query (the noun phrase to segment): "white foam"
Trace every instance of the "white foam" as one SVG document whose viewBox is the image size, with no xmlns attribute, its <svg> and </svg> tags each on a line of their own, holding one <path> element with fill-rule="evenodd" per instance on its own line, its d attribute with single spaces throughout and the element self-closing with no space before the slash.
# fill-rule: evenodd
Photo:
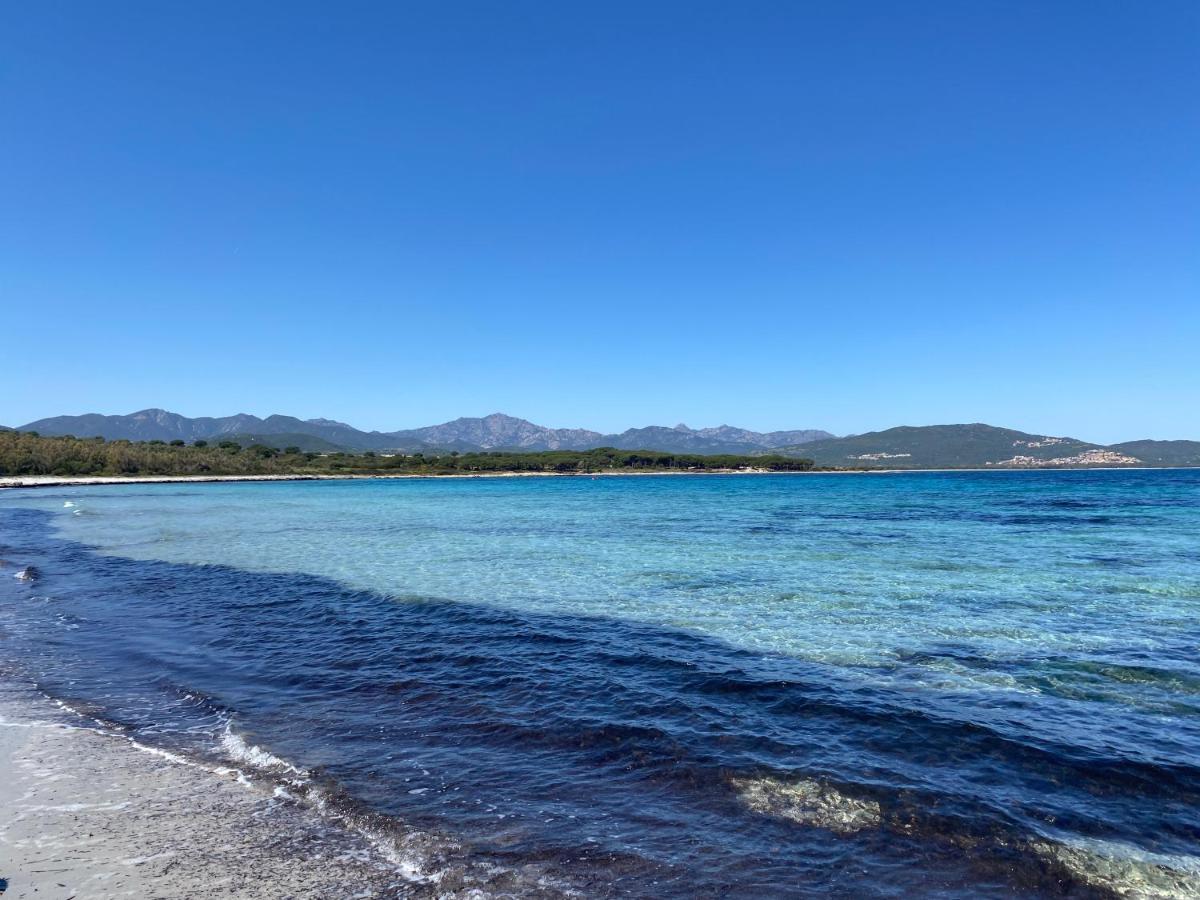
<svg viewBox="0 0 1200 900">
<path fill-rule="evenodd" d="M 366 840 L 400 880 L 412 884 L 438 884 L 453 870 L 437 866 L 446 854 L 453 856 L 460 849 L 450 837 L 416 830 L 397 833 L 388 828 L 380 828 L 368 817 L 341 812 L 325 791 L 311 782 L 306 771 L 256 745 L 247 742 L 227 721 L 220 742 L 222 750 L 232 759 L 266 775 L 281 778 L 284 783 L 275 785 L 270 795 L 275 799 L 307 807 L 326 821 L 356 833 Z M 228 766 L 212 766 L 170 751 L 141 743 L 128 736 L 112 730 L 107 724 L 57 698 L 48 698 L 61 710 L 92 722 L 98 727 L 83 727 L 53 722 L 16 722 L 0 717 L 0 727 L 46 727 L 72 731 L 98 732 L 122 740 L 135 749 L 175 764 L 183 765 L 226 778 L 233 776 L 242 785 L 255 790 L 261 789 L 241 769 Z M 556 885 L 557 891 L 568 896 L 578 896 L 567 885 Z M 489 896 L 486 892 L 472 890 L 464 896 Z M 543 886 L 552 885 L 550 880 L 538 879 Z M 427 787 L 413 791 L 422 794 Z"/>
<path fill-rule="evenodd" d="M 229 757 L 251 769 L 282 779 L 289 786 L 275 785 L 272 798 L 309 807 L 322 818 L 358 834 L 367 841 L 400 879 L 411 884 L 437 884 L 448 873 L 440 869 L 430 870 L 435 863 L 453 844 L 449 839 L 419 831 L 398 834 L 376 827 L 366 818 L 340 812 L 323 790 L 311 783 L 306 772 L 264 749 L 249 743 L 226 723 L 220 746 Z M 85 731 L 120 739 L 135 749 L 171 763 L 205 771 L 219 777 L 234 777 L 241 784 L 254 790 L 260 789 L 241 769 L 228 766 L 213 766 L 164 749 L 144 744 L 128 736 L 112 730 L 107 724 L 57 698 L 48 698 L 61 710 L 94 723 L 98 727 L 76 726 L 63 723 L 43 721 L 16 722 L 0 716 L 0 727 L 31 728 L 43 727 L 68 731 Z M 59 811 L 83 811 L 83 805 L 62 806 Z M 120 803 L 96 808 L 119 809 L 129 804 Z M 134 859 L 126 862 L 133 865 L 147 860 Z"/>
<path fill-rule="evenodd" d="M 212 772 L 212 770 L 183 756 L 158 748 L 143 744 L 130 738 L 127 738 L 128 742 L 136 749 L 154 756 L 162 758 L 174 763 L 207 770 Z"/>
<path fill-rule="evenodd" d="M 438 871 L 428 875 L 424 870 L 429 854 L 419 848 L 405 845 L 419 843 L 427 837 L 419 832 L 410 832 L 402 837 L 383 832 L 353 817 L 349 817 L 333 812 L 325 791 L 314 787 L 308 793 L 308 799 L 314 809 L 325 818 L 340 821 L 342 825 L 360 834 L 373 846 L 404 880 L 413 883 L 429 883 L 438 881 L 444 873 Z"/>
<path fill-rule="evenodd" d="M 221 739 L 222 749 L 232 758 L 258 769 L 268 771 L 284 771 L 303 776 L 304 772 L 290 763 L 253 744 L 249 744 L 227 724 Z"/>
</svg>

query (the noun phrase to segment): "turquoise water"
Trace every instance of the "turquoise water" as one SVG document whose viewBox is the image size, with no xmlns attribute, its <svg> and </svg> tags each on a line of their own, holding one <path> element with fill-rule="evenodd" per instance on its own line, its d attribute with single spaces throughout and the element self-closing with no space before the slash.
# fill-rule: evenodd
<svg viewBox="0 0 1200 900">
<path fill-rule="evenodd" d="M 1193 615 L 1200 592 L 1200 483 L 1193 477 L 1167 479 L 1154 475 L 988 473 L 974 476 L 815 476 L 603 479 L 499 479 L 91 488 L 75 493 L 78 515 L 58 515 L 62 535 L 129 558 L 229 565 L 252 571 L 303 572 L 394 595 L 462 599 L 529 611 L 597 614 L 701 631 L 744 647 L 841 665 L 886 665 L 936 643 L 971 645 L 998 659 L 1030 651 L 1081 653 L 1156 648 Z M 928 677 L 938 684 L 1020 689 L 1016 684 L 946 662 L 931 665 Z M 1124 697 L 1120 678 L 1109 689 Z"/>
<path fill-rule="evenodd" d="M 170 716 L 111 647 L 154 661 L 298 765 L 324 765 L 354 800 L 398 821 L 418 815 L 398 780 L 350 732 L 395 715 L 395 744 L 511 816 L 533 820 L 547 795 L 564 817 L 586 818 L 567 776 L 611 791 L 615 833 L 532 828 L 503 852 L 545 861 L 566 879 L 578 874 L 564 860 L 591 843 L 624 861 L 608 876 L 587 868 L 591 888 L 638 893 L 655 877 L 662 893 L 974 893 L 1137 892 L 1182 896 L 1200 884 L 1200 472 L 1076 471 L 851 475 L 473 479 L 119 486 L 13 492 L 0 496 L 6 557 L 34 556 L 47 574 L 36 590 L 81 598 L 88 582 L 72 581 L 61 554 L 73 547 L 76 570 L 127 563 L 128 588 L 107 599 L 103 616 L 136 609 L 151 613 L 141 633 L 88 631 L 96 600 L 76 599 L 80 621 L 23 663 L 43 675 L 68 660 L 111 671 L 110 694 L 73 696 L 123 710 L 132 727 L 163 729 Z M 304 685 L 305 703 L 330 703 L 351 684 L 405 683 L 396 695 L 426 709 L 412 721 L 361 697 L 341 704 L 338 738 L 321 737 L 280 687 L 275 707 L 252 662 L 254 640 L 272 642 L 280 621 L 249 618 L 229 594 L 229 573 L 254 574 L 257 594 L 305 616 L 316 583 L 325 605 L 358 609 L 359 626 L 324 616 L 305 621 L 305 640 L 329 647 L 382 643 L 351 677 L 322 655 L 325 682 Z M 494 827 L 448 806 L 432 820 L 483 852 L 500 853 Z M 572 743 L 633 717 L 654 733 L 617 736 L 613 757 L 579 756 Z M 581 649 L 557 668 L 526 658 L 550 631 Z M 519 693 L 464 677 L 462 665 L 524 678 Z M 994 867 L 971 868 L 955 828 L 993 849 Z M 574 717 L 567 678 L 589 682 L 589 715 Z M 505 650 L 450 664 L 465 640 L 485 647 L 502 636 Z M 13 633 L 45 636 L 33 611 L 9 618 Z M 552 737 L 509 733 L 515 717 L 535 730 L 540 708 Z M 706 665 L 730 683 L 679 687 Z M 718 851 L 693 859 L 684 845 L 707 836 Z M 462 680 L 433 700 L 422 682 Z M 467 733 L 452 708 L 457 702 L 476 710 Z M 860 859 L 859 874 L 829 875 L 848 858 Z M 729 816 L 741 816 L 739 845 L 725 835 Z M 704 793 L 720 793 L 737 813 L 713 808 Z M 207 647 L 205 660 L 173 658 L 198 644 Z M 437 662 L 411 664 L 436 643 Z M 507 784 L 483 770 L 508 765 Z M 366 769 L 385 786 L 362 790 Z M 221 610 L 220 626 L 194 611 Z"/>
</svg>

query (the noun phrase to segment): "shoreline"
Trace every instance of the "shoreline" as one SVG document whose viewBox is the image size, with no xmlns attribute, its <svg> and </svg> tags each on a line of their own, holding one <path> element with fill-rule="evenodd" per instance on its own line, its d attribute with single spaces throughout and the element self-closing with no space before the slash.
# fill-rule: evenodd
<svg viewBox="0 0 1200 900">
<path fill-rule="evenodd" d="M 137 476 L 0 476 L 0 490 L 7 490 L 100 485 L 250 482 L 297 481 L 341 481 L 364 480 L 515 478 L 571 478 L 679 476 L 770 475 L 795 476 L 841 475 L 888 475 L 934 473 L 1092 472 L 1099 471 L 1180 471 L 1200 468 L 1191 466 L 1098 466 L 1070 468 L 1046 466 L 1046 467 L 890 469 L 828 469 L 777 471 L 763 469 L 631 471 L 563 472 L 468 472 L 433 474 L 398 473 L 392 474 L 305 474 Z"/>
<path fill-rule="evenodd" d="M 5 684 L 0 700 L 0 801 L 6 815 L 0 825 L 0 877 L 7 880 L 6 898 L 57 900 L 79 897 L 207 896 L 211 894 L 251 898 L 299 896 L 410 896 L 425 879 L 408 875 L 363 836 L 320 820 L 311 810 L 279 799 L 265 785 L 247 779 L 239 770 L 212 766 L 83 724 L 83 719 L 46 699 L 19 695 Z"/>
<path fill-rule="evenodd" d="M 7 678 L 0 678 L 0 807 L 0 893 L 15 900 L 73 900 L 86 897 L 201 897 L 215 895 L 252 900 L 287 900 L 298 897 L 353 897 L 470 900 L 490 896 L 520 896 L 541 900 L 575 895 L 571 887 L 542 875 L 537 866 L 511 867 L 471 855 L 470 848 L 453 837 L 396 823 L 396 830 L 341 807 L 318 788 L 305 789 L 276 770 L 306 774 L 253 745 L 224 763 L 142 743 L 79 710 Z"/>
</svg>

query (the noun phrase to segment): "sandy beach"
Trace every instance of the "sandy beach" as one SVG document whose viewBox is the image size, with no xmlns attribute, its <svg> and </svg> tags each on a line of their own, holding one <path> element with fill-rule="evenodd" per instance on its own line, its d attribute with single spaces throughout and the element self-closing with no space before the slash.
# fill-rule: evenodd
<svg viewBox="0 0 1200 900">
<path fill-rule="evenodd" d="M 0 876 L 9 882 L 5 898 L 61 900 L 92 897 L 182 898 L 214 895 L 251 898 L 302 897 L 409 896 L 415 887 L 362 836 L 326 825 L 302 808 L 275 799 L 267 788 L 237 780 L 237 771 L 214 769 L 166 753 L 143 749 L 125 738 L 74 725 L 49 703 L 34 704 L 0 697 L 0 806 L 5 812 L 0 828 Z"/>
<path fill-rule="evenodd" d="M 782 474 L 862 474 L 850 470 L 817 472 L 776 472 L 765 469 L 744 469 L 746 470 L 666 471 L 601 471 L 590 473 L 537 472 L 470 472 L 435 474 L 343 474 L 333 475 L 315 474 L 235 476 L 0 476 L 0 489 L 102 485 L 177 483 L 255 482 L 280 481 L 440 479 L 479 478 L 548 478 L 639 477 L 663 475 L 692 476 L 743 474 L 747 475 Z"/>
<path fill-rule="evenodd" d="M 530 472 L 505 472 L 421 474 L 279 475 L 245 476 L 88 476 L 80 477 L 58 476 L 16 476 L 0 477 L 0 489 L 138 484 L 342 480 L 462 479 L 479 478 L 594 478 L 667 476 L 698 477 L 725 475 L 774 475 L 797 476 L 842 475 L 893 475 L 931 473 L 999 473 L 1061 471 L 1159 471 L 1181 469 L 1188 467 L 1093 467 L 1071 469 L 1015 467 L 1004 468 L 922 469 L 820 469 L 804 471 L 774 471 L 765 469 L 686 471 L 602 471 L 590 473 Z"/>
<path fill-rule="evenodd" d="M 17 683 L 0 681 L 0 880 L 4 900 L 82 900 L 86 898 L 193 898 L 208 896 L 270 900 L 289 898 L 483 898 L 502 896 L 549 898 L 573 894 L 534 868 L 514 869 L 467 857 L 469 850 L 452 837 L 415 829 L 383 834 L 356 819 L 281 795 L 277 783 L 248 767 L 221 766 L 142 744 Z"/>
<path fill-rule="evenodd" d="M 0 477 L 0 489 L 97 485 L 128 484 L 232 482 L 247 481 L 288 481 L 321 480 L 347 477 L 345 476 L 301 475 L 254 475 L 250 476 L 50 476 L 8 476 Z"/>
</svg>

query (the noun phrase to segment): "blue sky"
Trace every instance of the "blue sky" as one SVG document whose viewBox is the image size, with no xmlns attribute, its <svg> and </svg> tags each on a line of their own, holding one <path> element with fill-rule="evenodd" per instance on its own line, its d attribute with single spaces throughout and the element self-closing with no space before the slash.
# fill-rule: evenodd
<svg viewBox="0 0 1200 900">
<path fill-rule="evenodd" d="M 27 3 L 9 7 L 0 36 L 0 309 L 5 326 L 0 423 L 15 425 L 46 415 L 163 407 L 190 415 L 279 412 L 389 430 L 500 410 L 548 425 L 617 430 L 651 423 L 865 431 L 894 425 L 978 421 L 1102 441 L 1200 434 L 1200 3 L 1008 2 L 705 3 Z"/>
</svg>

